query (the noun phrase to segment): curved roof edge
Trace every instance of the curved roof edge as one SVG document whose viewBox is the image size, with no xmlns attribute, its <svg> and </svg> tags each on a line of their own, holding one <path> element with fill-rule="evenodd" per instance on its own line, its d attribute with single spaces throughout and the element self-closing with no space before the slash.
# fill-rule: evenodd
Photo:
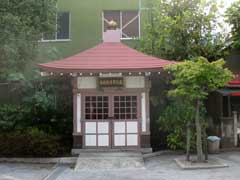
<svg viewBox="0 0 240 180">
<path fill-rule="evenodd" d="M 167 65 L 177 63 L 174 61 L 166 60 L 150 56 L 129 47 L 128 46 L 118 42 L 104 42 L 92 48 L 86 50 L 78 54 L 59 60 L 41 64 L 38 64 L 38 66 L 42 71 L 51 72 L 94 72 L 92 73 L 99 72 L 145 72 L 147 71 L 152 72 L 160 70 Z"/>
</svg>

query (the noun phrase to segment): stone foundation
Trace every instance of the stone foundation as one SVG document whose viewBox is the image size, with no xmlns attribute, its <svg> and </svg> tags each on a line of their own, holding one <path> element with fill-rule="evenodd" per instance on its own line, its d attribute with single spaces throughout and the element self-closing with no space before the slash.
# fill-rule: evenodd
<svg viewBox="0 0 240 180">
<path fill-rule="evenodd" d="M 73 149 L 82 149 L 83 145 L 83 139 L 82 135 L 73 135 Z M 150 135 L 140 135 L 140 139 L 141 137 L 140 141 L 141 143 L 140 148 L 147 148 L 147 149 L 151 148 L 150 137 Z"/>
</svg>

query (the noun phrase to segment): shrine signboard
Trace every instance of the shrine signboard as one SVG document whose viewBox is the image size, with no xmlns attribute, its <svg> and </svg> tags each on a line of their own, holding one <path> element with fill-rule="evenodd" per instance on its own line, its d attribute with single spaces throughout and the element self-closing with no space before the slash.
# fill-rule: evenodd
<svg viewBox="0 0 240 180">
<path fill-rule="evenodd" d="M 123 77 L 102 77 L 104 78 L 99 78 L 98 80 L 98 84 L 100 88 L 119 87 L 117 88 L 124 87 L 124 81 Z"/>
</svg>

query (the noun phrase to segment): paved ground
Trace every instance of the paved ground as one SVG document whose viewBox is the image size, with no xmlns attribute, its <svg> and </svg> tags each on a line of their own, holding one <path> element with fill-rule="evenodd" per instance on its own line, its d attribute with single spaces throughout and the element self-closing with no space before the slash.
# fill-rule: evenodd
<svg viewBox="0 0 240 180">
<path fill-rule="evenodd" d="M 96 171 L 98 170 L 92 171 L 80 171 L 76 172 L 72 170 L 66 170 L 59 176 L 57 180 L 240 180 L 240 152 L 230 152 L 232 153 L 227 153 L 216 156 L 223 159 L 230 167 L 228 168 L 217 169 L 201 170 L 183 170 L 179 168 L 173 160 L 175 158 L 179 156 L 173 155 L 164 155 L 157 157 L 149 158 L 145 163 L 146 168 L 139 170 L 120 170 Z"/>
<path fill-rule="evenodd" d="M 106 152 L 100 153 L 102 152 L 94 153 L 89 152 L 87 153 L 80 153 L 75 168 L 76 171 L 83 170 L 90 170 L 90 169 L 94 170 L 98 169 L 99 170 L 115 169 L 126 168 L 144 168 L 144 160 L 141 152 Z"/>
<path fill-rule="evenodd" d="M 41 180 L 49 174 L 53 170 L 53 166 L 55 165 L 48 165 L 30 164 L 23 164 L 5 163 L 0 163 L 0 180 Z"/>
<path fill-rule="evenodd" d="M 57 179 L 58 180 L 240 180 L 240 152 L 229 152 L 216 156 L 224 160 L 230 167 L 226 168 L 219 169 L 197 170 L 183 170 L 179 168 L 173 160 L 175 158 L 180 156 L 172 155 L 163 155 L 156 157 L 150 158 L 145 161 L 145 169 L 137 169 L 115 170 L 87 170 L 75 171 L 71 168 L 67 167 L 57 167 L 53 172 L 49 179 L 53 180 Z M 14 180 L 41 180 L 49 171 L 51 167 L 46 167 L 35 165 L 9 164 L 0 164 L 0 179 L 1 180 L 1 176 L 11 176 L 17 178 Z"/>
</svg>

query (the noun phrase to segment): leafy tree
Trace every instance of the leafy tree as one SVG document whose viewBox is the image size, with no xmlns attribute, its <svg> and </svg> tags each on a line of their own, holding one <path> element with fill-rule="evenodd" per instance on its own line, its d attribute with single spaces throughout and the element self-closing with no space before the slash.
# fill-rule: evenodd
<svg viewBox="0 0 240 180">
<path fill-rule="evenodd" d="M 192 59 L 193 57 L 202 56 L 206 57 L 210 60 L 215 60 L 221 57 L 224 52 L 221 51 L 224 44 L 224 36 L 216 31 L 221 26 L 217 22 L 218 10 L 221 6 L 217 4 L 217 0 L 208 0 L 204 1 L 198 0 L 158 0 L 154 1 L 151 18 L 151 22 L 146 25 L 145 32 L 141 40 L 141 50 L 147 53 L 158 57 L 177 60 Z"/>
<path fill-rule="evenodd" d="M 35 58 L 37 53 L 37 45 L 42 33 L 47 32 L 52 30 L 55 23 L 56 0 L 2 0 L 0 3 L 0 61 L 0 79 L 4 79 L 8 78 L 10 74 L 22 72 L 26 65 L 26 63 Z"/>
<path fill-rule="evenodd" d="M 209 62 L 206 58 L 199 57 L 192 61 L 187 61 L 168 66 L 166 69 L 172 72 L 174 77 L 171 83 L 176 87 L 168 92 L 170 96 L 184 97 L 195 106 L 195 119 L 196 137 L 196 141 L 197 157 L 198 161 L 203 161 L 202 133 L 202 128 L 203 124 L 200 120 L 200 110 L 203 100 L 207 98 L 209 92 L 213 91 L 220 87 L 224 86 L 234 75 L 227 69 L 222 67 L 226 62 L 222 59 L 213 62 Z"/>
<path fill-rule="evenodd" d="M 190 151 L 194 151 L 196 150 L 195 145 L 195 136 L 194 119 L 195 109 L 192 103 L 186 98 L 181 97 L 179 98 L 171 98 L 169 103 L 165 107 L 163 112 L 160 116 L 159 121 L 160 129 L 167 132 L 168 133 L 167 140 L 168 147 L 175 150 L 178 149 L 185 149 L 186 151 L 186 160 L 190 162 Z M 200 118 L 204 125 L 206 124 L 206 110 L 204 106 L 202 106 L 200 110 Z"/>
<path fill-rule="evenodd" d="M 187 160 L 189 160 L 189 156 L 191 140 L 194 133 L 194 131 L 190 129 L 193 123 L 194 111 L 194 107 L 187 101 L 182 98 L 173 98 L 169 103 L 164 109 L 163 113 L 160 116 L 159 121 L 160 129 L 164 131 L 168 132 L 167 141 L 168 147 L 175 150 L 178 149 L 182 149 L 186 148 Z M 186 136 L 186 141 L 185 139 Z"/>
<path fill-rule="evenodd" d="M 235 48 L 239 48 L 240 50 L 240 12 L 239 14 L 240 10 L 240 2 L 239 0 L 235 2 L 227 9 L 226 14 L 227 19 L 225 20 L 232 26 L 231 31 L 232 39 L 234 43 L 235 44 L 233 44 Z"/>
</svg>

